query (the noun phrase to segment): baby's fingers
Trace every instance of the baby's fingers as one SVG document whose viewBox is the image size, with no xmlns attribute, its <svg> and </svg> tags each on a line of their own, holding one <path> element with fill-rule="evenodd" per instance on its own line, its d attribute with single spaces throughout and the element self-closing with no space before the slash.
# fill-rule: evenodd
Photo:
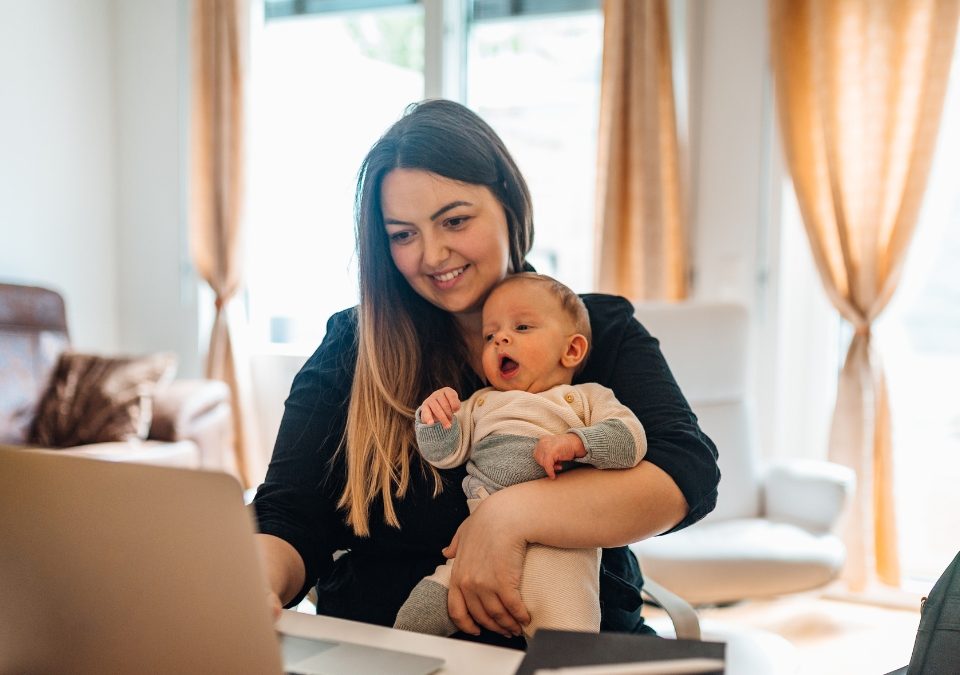
<svg viewBox="0 0 960 675">
<path fill-rule="evenodd" d="M 426 425 L 433 425 L 436 421 L 433 416 L 429 408 L 428 402 L 426 402 L 421 406 L 420 413 L 420 417 L 422 422 Z"/>
<path fill-rule="evenodd" d="M 459 397 L 456 391 L 450 387 L 446 387 L 437 392 L 440 393 L 447 405 L 445 407 L 451 414 L 459 410 L 461 406 Z"/>
<path fill-rule="evenodd" d="M 444 409 L 443 403 L 435 398 L 432 398 L 427 404 L 431 412 L 434 419 L 434 423 L 440 423 L 445 429 L 449 429 L 451 426 L 451 413 L 450 413 Z"/>
<path fill-rule="evenodd" d="M 545 441 L 541 439 L 534 451 L 534 459 L 544 470 L 548 477 L 555 478 L 555 467 L 558 461 L 555 453 L 545 445 Z"/>
</svg>

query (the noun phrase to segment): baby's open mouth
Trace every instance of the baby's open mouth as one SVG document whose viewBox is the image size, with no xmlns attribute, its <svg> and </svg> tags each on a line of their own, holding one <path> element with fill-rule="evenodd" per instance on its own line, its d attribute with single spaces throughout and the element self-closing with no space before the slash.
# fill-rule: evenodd
<svg viewBox="0 0 960 675">
<path fill-rule="evenodd" d="M 500 358 L 500 373 L 505 376 L 509 376 L 515 373 L 519 368 L 519 364 L 508 356 L 502 355 Z"/>
</svg>

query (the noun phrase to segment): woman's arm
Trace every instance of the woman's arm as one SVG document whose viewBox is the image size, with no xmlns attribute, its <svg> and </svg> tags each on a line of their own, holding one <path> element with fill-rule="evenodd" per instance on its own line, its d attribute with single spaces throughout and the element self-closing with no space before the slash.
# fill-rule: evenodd
<svg viewBox="0 0 960 675">
<path fill-rule="evenodd" d="M 520 575 L 527 545 L 537 543 L 562 548 L 583 548 L 620 546 L 665 532 L 682 520 L 687 512 L 687 504 L 679 488 L 663 470 L 646 461 L 631 469 L 602 471 L 588 467 L 561 474 L 557 481 L 539 480 L 519 484 L 493 494 L 464 522 L 445 555 L 456 557 L 447 609 L 455 624 L 465 632 L 477 634 L 479 625 L 498 633 L 519 635 L 521 623 L 527 623 L 529 617 L 519 595 Z"/>
<path fill-rule="evenodd" d="M 601 470 L 587 467 L 561 473 L 556 481 L 538 480 L 520 484 L 511 489 L 497 492 L 482 504 L 484 511 L 494 511 L 484 517 L 496 518 L 518 531 L 526 542 L 564 548 L 615 547 L 625 545 L 660 534 L 672 528 L 683 519 L 687 512 L 687 504 L 679 488 L 663 470 L 649 462 L 641 461 L 635 468 L 620 470 Z"/>
<path fill-rule="evenodd" d="M 278 618 L 281 608 L 297 596 L 305 584 L 306 569 L 302 558 L 293 546 L 286 541 L 275 536 L 266 534 L 256 534 L 256 540 L 264 573 L 268 587 L 268 601 L 274 614 L 274 618 Z"/>
<path fill-rule="evenodd" d="M 343 528 L 336 511 L 335 503 L 342 489 L 343 479 L 333 459 L 344 428 L 345 405 L 353 375 L 352 369 L 355 358 L 354 315 L 348 311 L 331 316 L 323 343 L 295 377 L 287 400 L 267 474 L 254 499 L 254 504 L 260 534 L 257 538 L 270 588 L 285 606 L 297 602 L 331 565 L 335 539 Z"/>
</svg>

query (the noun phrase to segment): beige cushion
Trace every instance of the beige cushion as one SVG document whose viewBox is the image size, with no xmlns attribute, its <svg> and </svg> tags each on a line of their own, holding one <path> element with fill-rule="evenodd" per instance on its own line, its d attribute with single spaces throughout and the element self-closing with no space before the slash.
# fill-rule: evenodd
<svg viewBox="0 0 960 675">
<path fill-rule="evenodd" d="M 631 545 L 642 561 L 643 572 L 656 579 L 669 579 L 670 588 L 692 604 L 715 604 L 750 598 L 768 597 L 813 589 L 828 583 L 839 573 L 845 557 L 844 548 L 839 538 L 830 534 L 816 534 L 787 523 L 778 523 L 762 518 L 751 518 L 703 523 L 669 535 Z"/>
<path fill-rule="evenodd" d="M 30 438 L 32 444 L 48 447 L 65 447 L 103 442 L 124 441 L 133 438 L 145 439 L 149 431 L 151 416 L 150 401 L 158 385 L 173 379 L 177 359 L 171 354 L 158 354 L 137 358 L 113 358 L 67 351 L 60 356 L 49 385 L 40 402 Z"/>
</svg>

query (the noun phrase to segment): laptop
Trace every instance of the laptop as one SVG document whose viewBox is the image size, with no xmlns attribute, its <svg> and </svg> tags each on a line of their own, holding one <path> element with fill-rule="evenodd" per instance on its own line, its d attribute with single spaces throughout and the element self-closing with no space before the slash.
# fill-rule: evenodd
<svg viewBox="0 0 960 675">
<path fill-rule="evenodd" d="M 78 458 L 51 452 L 0 449 L 0 673 L 252 673 L 390 673 L 400 675 L 426 675 L 442 668 L 443 659 L 335 641 L 320 641 L 276 634 L 269 611 L 253 535 L 254 527 L 239 484 L 227 474 Z"/>
</svg>

